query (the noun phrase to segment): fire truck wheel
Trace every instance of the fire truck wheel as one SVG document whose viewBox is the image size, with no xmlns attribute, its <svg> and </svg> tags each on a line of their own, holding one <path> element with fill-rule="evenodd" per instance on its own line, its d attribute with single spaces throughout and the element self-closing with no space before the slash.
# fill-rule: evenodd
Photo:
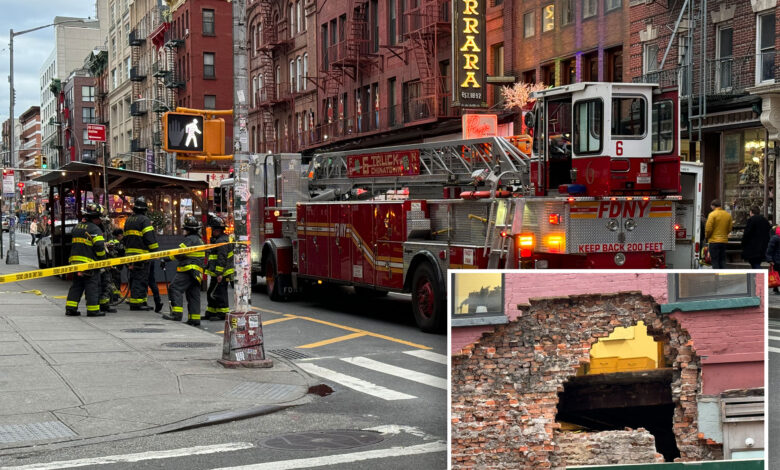
<svg viewBox="0 0 780 470">
<path fill-rule="evenodd" d="M 281 294 L 277 280 L 278 277 L 275 258 L 272 256 L 267 256 L 265 263 L 265 270 L 264 268 L 267 291 L 270 300 L 275 301 L 281 301 L 283 297 Z"/>
<path fill-rule="evenodd" d="M 433 269 L 430 264 L 426 262 L 419 265 L 414 273 L 411 292 L 412 296 L 412 308 L 416 323 L 420 329 L 426 332 L 437 332 L 442 328 L 443 324 L 445 306 L 444 303 L 444 295 L 438 282 Z"/>
</svg>

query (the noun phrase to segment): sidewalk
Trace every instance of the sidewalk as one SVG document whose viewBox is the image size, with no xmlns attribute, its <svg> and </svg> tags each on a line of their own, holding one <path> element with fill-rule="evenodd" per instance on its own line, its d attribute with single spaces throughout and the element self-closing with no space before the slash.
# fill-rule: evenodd
<svg viewBox="0 0 780 470">
<path fill-rule="evenodd" d="M 118 307 L 119 312 L 102 317 L 65 317 L 62 292 L 67 283 L 55 278 L 0 285 L 0 457 L 43 445 L 57 447 L 146 435 L 268 413 L 309 401 L 308 388 L 318 382 L 290 363 L 275 357 L 272 369 L 225 369 L 216 362 L 222 352 L 222 337 L 181 323 L 161 320 L 154 312 L 130 312 L 125 304 Z M 0 260 L 0 274 L 34 269 L 24 265 L 9 266 Z M 32 289 L 58 293 L 50 296 Z"/>
</svg>

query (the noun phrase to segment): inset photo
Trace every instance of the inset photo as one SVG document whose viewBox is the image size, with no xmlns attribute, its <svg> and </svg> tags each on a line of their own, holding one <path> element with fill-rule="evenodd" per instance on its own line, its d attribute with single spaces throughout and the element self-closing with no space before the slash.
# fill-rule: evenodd
<svg viewBox="0 0 780 470">
<path fill-rule="evenodd" d="M 451 345 L 450 460 L 452 470 L 491 468 L 535 469 L 606 468 L 616 465 L 637 464 L 637 469 L 672 462 L 705 462 L 701 468 L 747 470 L 765 468 L 765 374 L 767 301 L 766 272 L 577 272 L 449 271 Z"/>
</svg>

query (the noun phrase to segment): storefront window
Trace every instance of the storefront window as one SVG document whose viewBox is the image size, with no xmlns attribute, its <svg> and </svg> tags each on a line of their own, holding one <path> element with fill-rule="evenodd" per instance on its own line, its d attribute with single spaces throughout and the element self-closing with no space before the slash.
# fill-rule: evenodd
<svg viewBox="0 0 780 470">
<path fill-rule="evenodd" d="M 469 272 L 451 273 L 452 304 L 451 308 L 452 326 L 463 326 L 475 324 L 482 324 L 505 323 L 503 285 L 503 277 L 501 273 Z"/>
<path fill-rule="evenodd" d="M 758 206 L 764 213 L 764 158 L 765 132 L 764 128 L 759 128 L 730 133 L 724 133 L 723 137 L 724 141 L 723 166 L 724 209 L 730 212 L 734 221 L 734 230 L 730 237 L 740 238 L 749 215 L 750 206 Z"/>
</svg>

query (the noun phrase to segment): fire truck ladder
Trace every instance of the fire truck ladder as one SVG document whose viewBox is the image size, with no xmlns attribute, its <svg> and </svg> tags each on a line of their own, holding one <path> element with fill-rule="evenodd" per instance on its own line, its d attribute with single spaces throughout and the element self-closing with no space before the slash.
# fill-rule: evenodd
<svg viewBox="0 0 780 470">
<path fill-rule="evenodd" d="M 510 244 L 513 239 L 505 233 L 511 228 L 513 218 L 512 216 L 516 208 L 518 201 L 512 198 L 506 198 L 502 199 L 494 199 L 491 203 L 490 213 L 487 225 L 486 241 L 484 247 L 483 254 L 489 254 L 487 269 L 498 269 L 503 267 L 499 263 L 509 252 L 509 248 Z"/>
<path fill-rule="evenodd" d="M 499 182 L 508 183 L 518 186 L 525 192 L 530 191 L 529 180 L 529 157 L 501 137 L 418 144 L 319 154 L 312 157 L 307 172 L 310 192 L 317 193 L 324 199 L 326 193 L 335 198 L 344 197 L 353 189 L 370 187 L 375 195 L 390 189 L 410 188 L 410 197 L 420 197 L 414 194 L 434 194 L 437 189 L 447 186 L 462 187 L 474 185 L 477 177 L 484 179 L 485 175 L 494 175 L 488 178 L 494 191 Z M 420 171 L 419 175 L 371 177 L 349 177 L 348 157 L 354 155 L 370 155 L 386 152 L 418 151 L 420 155 Z"/>
</svg>

